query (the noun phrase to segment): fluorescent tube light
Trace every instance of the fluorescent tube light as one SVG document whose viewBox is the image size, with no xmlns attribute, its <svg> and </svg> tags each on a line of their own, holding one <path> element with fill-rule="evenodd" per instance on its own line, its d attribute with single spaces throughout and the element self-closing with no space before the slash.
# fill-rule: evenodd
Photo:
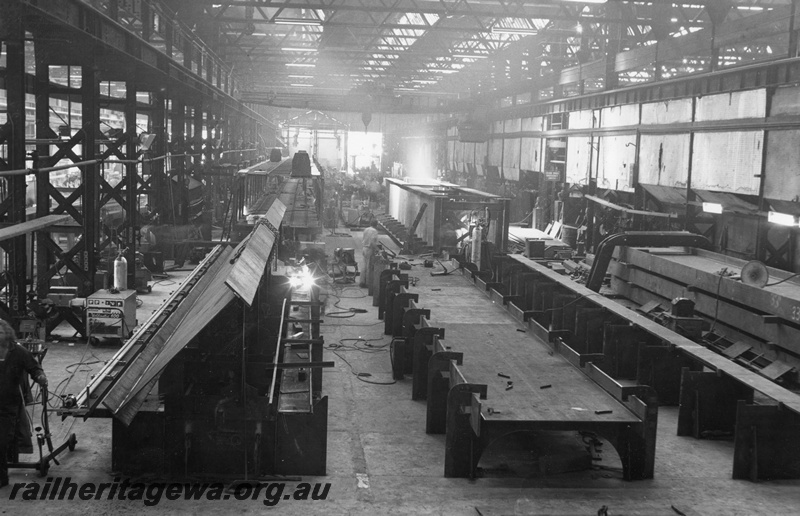
<svg viewBox="0 0 800 516">
<path fill-rule="evenodd" d="M 538 29 L 514 28 L 492 27 L 492 33 L 499 34 L 524 35 L 535 35 L 539 33 Z"/>
<path fill-rule="evenodd" d="M 721 214 L 723 211 L 723 206 L 718 203 L 702 202 L 702 212 L 708 213 Z"/>
<path fill-rule="evenodd" d="M 793 215 L 770 211 L 768 214 L 768 221 L 779 225 L 788 226 L 794 226 L 798 225 L 797 219 Z"/>
<path fill-rule="evenodd" d="M 306 19 L 298 18 L 300 19 L 286 18 L 282 18 L 280 19 L 275 19 L 274 23 L 281 25 L 289 25 L 312 26 L 319 26 L 323 23 L 318 20 Z"/>
</svg>

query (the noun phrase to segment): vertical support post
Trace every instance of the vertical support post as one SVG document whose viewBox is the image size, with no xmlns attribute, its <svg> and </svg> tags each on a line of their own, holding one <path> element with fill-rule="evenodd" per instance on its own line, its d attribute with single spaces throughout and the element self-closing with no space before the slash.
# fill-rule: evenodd
<svg viewBox="0 0 800 516">
<path fill-rule="evenodd" d="M 125 257 L 127 261 L 127 284 L 129 289 L 136 289 L 136 268 L 135 264 L 136 236 L 139 229 L 138 222 L 138 187 L 139 181 L 137 164 L 133 163 L 125 163 L 126 221 L 124 235 L 124 245 L 126 249 Z M 136 122 L 137 100 L 136 84 L 132 81 L 126 81 L 125 125 L 126 129 L 126 158 L 130 160 L 134 159 L 137 153 L 136 142 Z"/>
<path fill-rule="evenodd" d="M 695 132 L 691 131 L 689 135 L 689 143 L 688 154 L 689 158 L 687 168 L 686 200 L 684 230 L 691 231 L 694 229 L 694 222 L 695 206 L 692 204 L 696 201 L 696 197 L 692 189 L 693 155 Z M 691 118 L 693 123 L 695 121 L 696 111 L 696 97 L 692 97 L 692 114 Z"/>
<path fill-rule="evenodd" d="M 141 10 L 142 30 L 141 37 L 145 42 L 149 42 L 152 37 L 153 29 L 153 19 L 151 7 L 149 1 L 141 2 Z"/>
<path fill-rule="evenodd" d="M 166 151 L 166 123 L 165 94 L 155 91 L 152 95 L 152 107 L 149 130 L 156 136 L 150 148 L 149 155 L 158 158 L 164 155 Z M 150 179 L 151 190 L 148 200 L 151 207 L 151 211 L 155 210 L 162 223 L 167 215 L 164 211 L 166 204 L 162 201 L 165 195 L 167 184 L 165 180 L 165 160 L 161 159 L 147 162 Z"/>
<path fill-rule="evenodd" d="M 6 81 L 8 120 L 11 126 L 10 136 L 8 138 L 8 164 L 11 169 L 26 168 L 25 140 L 26 114 L 25 107 L 25 52 L 22 25 L 10 23 L 8 28 L 9 38 L 5 41 L 7 50 L 6 65 Z M 27 260 L 26 237 L 22 235 L 14 238 L 5 246 L 8 253 L 8 269 L 11 275 L 9 282 L 10 291 L 9 306 L 12 315 L 23 315 L 26 305 L 26 270 Z M 20 223 L 25 221 L 26 180 L 24 175 L 17 175 L 6 178 L 10 200 L 10 206 L 4 215 L 5 222 Z"/>
<path fill-rule="evenodd" d="M 797 57 L 798 53 L 798 36 L 797 21 L 796 19 L 798 11 L 798 0 L 792 0 L 789 23 L 788 57 L 791 58 Z"/>
<path fill-rule="evenodd" d="M 619 51 L 622 37 L 623 24 L 618 21 L 608 23 L 607 28 L 608 34 L 606 42 L 605 55 L 605 71 L 604 86 L 605 90 L 612 90 L 618 87 L 619 82 L 615 66 L 616 62 L 616 57 Z M 620 18 L 622 14 L 622 9 L 620 9 L 617 3 L 611 2 L 606 7 L 609 18 Z"/>
<path fill-rule="evenodd" d="M 95 291 L 95 275 L 98 267 L 97 244 L 99 237 L 98 223 L 99 219 L 98 207 L 99 193 L 99 184 L 98 179 L 99 167 L 96 163 L 82 167 L 82 186 L 83 244 L 84 245 L 82 266 L 88 277 L 78 289 L 78 296 L 87 296 Z M 99 130 L 99 80 L 97 71 L 92 64 L 82 66 L 81 97 L 84 135 L 82 160 L 87 161 L 95 159 L 97 134 Z"/>
<path fill-rule="evenodd" d="M 49 90 L 49 68 L 43 54 L 43 50 L 37 47 L 36 52 L 35 108 L 36 124 L 36 139 L 50 139 L 55 136 L 49 126 L 50 107 Z M 35 270 L 37 295 L 42 298 L 48 294 L 49 284 L 41 281 L 41 274 L 49 269 L 49 254 L 43 239 L 50 238 L 46 232 L 35 232 L 36 244 Z M 39 171 L 36 175 L 36 218 L 47 216 L 50 212 L 49 193 L 49 173 Z M 38 168 L 44 165 L 40 157 L 49 155 L 49 144 L 39 144 L 36 149 L 36 157 L 33 162 L 33 167 Z"/>
<path fill-rule="evenodd" d="M 182 99 L 177 97 L 172 100 L 172 107 L 170 115 L 172 119 L 172 128 L 171 151 L 180 157 L 171 158 L 171 170 L 167 181 L 172 189 L 174 202 L 177 207 L 174 211 L 174 224 L 188 224 L 188 218 L 186 197 L 185 168 L 186 159 L 185 154 L 190 151 L 186 140 L 185 105 Z M 175 182 L 171 181 L 173 176 L 177 178 Z"/>
</svg>

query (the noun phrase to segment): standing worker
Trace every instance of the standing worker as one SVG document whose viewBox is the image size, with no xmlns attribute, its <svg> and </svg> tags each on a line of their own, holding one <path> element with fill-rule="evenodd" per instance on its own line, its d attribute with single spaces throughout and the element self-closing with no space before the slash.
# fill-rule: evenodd
<svg viewBox="0 0 800 516">
<path fill-rule="evenodd" d="M 16 432 L 20 411 L 24 409 L 21 389 L 23 385 L 23 372 L 27 372 L 44 390 L 47 386 L 47 379 L 40 365 L 27 349 L 16 343 L 16 337 L 13 328 L 4 320 L 0 320 L 0 488 L 9 484 L 7 460 L 7 455 L 16 436 Z"/>
<path fill-rule="evenodd" d="M 362 253 L 364 261 L 364 270 L 361 277 L 360 287 L 365 288 L 371 284 L 372 276 L 372 259 L 377 252 L 379 241 L 379 233 L 377 229 L 378 221 L 374 219 L 370 222 L 370 226 L 363 232 L 362 239 Z"/>
</svg>

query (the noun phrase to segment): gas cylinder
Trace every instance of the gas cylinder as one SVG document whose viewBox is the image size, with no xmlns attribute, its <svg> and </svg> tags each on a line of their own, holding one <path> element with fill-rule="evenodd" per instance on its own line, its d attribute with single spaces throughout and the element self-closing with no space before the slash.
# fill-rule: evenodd
<svg viewBox="0 0 800 516">
<path fill-rule="evenodd" d="M 113 283 L 116 290 L 122 291 L 127 289 L 127 261 L 123 255 L 123 250 L 121 249 L 113 264 L 114 266 L 114 279 Z"/>
<path fill-rule="evenodd" d="M 479 271 L 481 266 L 482 238 L 482 229 L 480 225 L 476 225 L 473 231 L 471 241 L 471 252 L 470 261 L 475 264 L 478 268 Z"/>
</svg>

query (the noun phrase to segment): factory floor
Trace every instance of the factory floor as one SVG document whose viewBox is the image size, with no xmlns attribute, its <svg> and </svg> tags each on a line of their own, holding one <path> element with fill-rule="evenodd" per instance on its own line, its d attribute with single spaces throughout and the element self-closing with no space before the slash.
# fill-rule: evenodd
<svg viewBox="0 0 800 516">
<path fill-rule="evenodd" d="M 352 283 L 332 284 L 322 331 L 327 347 L 325 359 L 335 361 L 335 368 L 324 370 L 323 390 L 329 397 L 327 477 L 303 478 L 304 482 L 331 484 L 327 500 L 282 500 L 270 508 L 258 500 L 160 500 L 155 510 L 171 514 L 228 513 L 335 514 L 579 515 L 712 515 L 792 515 L 800 513 L 800 480 L 757 482 L 731 480 L 733 442 L 700 440 L 675 435 L 677 407 L 660 407 L 659 413 L 655 476 L 651 481 L 623 482 L 617 457 L 609 448 L 593 468 L 569 471 L 575 448 L 558 444 L 565 452 L 560 474 L 542 475 L 537 444 L 513 438 L 485 455 L 480 465 L 486 476 L 473 480 L 443 477 L 444 436 L 425 434 L 425 402 L 412 401 L 410 380 L 392 382 L 387 339 L 367 291 Z M 52 465 L 49 475 L 79 482 L 112 482 L 110 419 L 68 420 L 62 422 L 53 416 L 50 427 L 57 445 L 71 432 L 77 433 L 78 448 L 61 456 L 61 465 Z M 142 500 L 21 501 L 23 489 L 18 489 L 15 500 L 8 500 L 14 483 L 45 482 L 32 470 L 11 469 L 11 486 L 0 490 L 0 514 L 138 514 L 144 509 Z M 51 343 L 44 365 L 52 387 L 60 393 L 77 393 L 114 353 L 116 348 L 89 347 L 81 343 L 63 343 Z M 172 271 L 167 278 L 153 284 L 153 293 L 140 296 L 139 321 L 144 320 L 185 276 L 189 271 Z M 353 247 L 360 262 L 360 232 L 324 237 L 329 257 L 337 247 Z M 409 273 L 419 280 L 415 288 L 423 293 L 429 270 L 415 264 Z M 367 313 L 341 313 L 351 308 L 365 309 Z M 287 491 L 298 485 L 297 478 L 287 482 Z M 556 443 L 547 452 L 553 456 Z"/>
</svg>

